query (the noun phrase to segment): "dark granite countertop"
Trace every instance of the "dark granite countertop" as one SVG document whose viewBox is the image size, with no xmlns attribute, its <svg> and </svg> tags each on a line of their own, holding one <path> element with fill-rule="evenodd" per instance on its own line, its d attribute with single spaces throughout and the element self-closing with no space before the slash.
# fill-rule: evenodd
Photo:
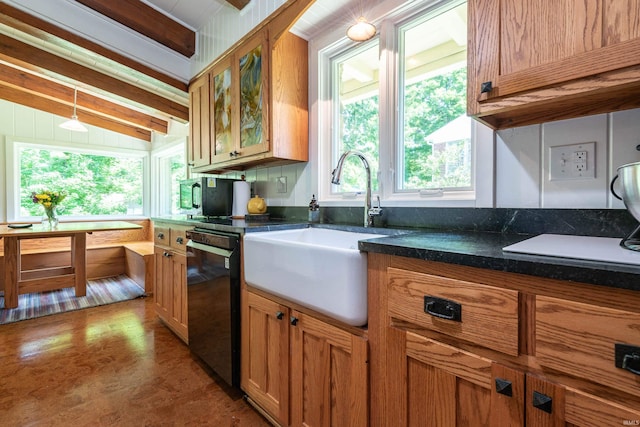
<svg viewBox="0 0 640 427">
<path fill-rule="evenodd" d="M 555 279 L 573 281 L 640 291 L 640 266 L 563 258 L 547 256 L 529 255 L 503 252 L 502 248 L 529 238 L 533 235 L 495 233 L 491 232 L 425 231 L 359 241 L 359 249 L 365 251 L 481 268 Z"/>
<path fill-rule="evenodd" d="M 332 224 L 313 224 L 314 227 L 322 227 L 352 231 L 384 234 L 384 237 L 359 241 L 359 249 L 366 252 L 379 253 L 467 266 L 555 279 L 572 281 L 640 291 L 640 266 L 552 257 L 520 254 L 503 252 L 501 248 L 535 236 L 531 234 L 512 234 L 478 231 L 452 231 L 417 229 L 366 228 L 359 226 Z M 307 222 L 276 219 L 259 222 L 240 220 L 213 220 L 205 223 L 201 218 L 189 219 L 183 216 L 151 218 L 155 221 L 194 226 L 214 230 L 243 234 L 251 232 L 268 231 L 306 227 L 310 226 Z"/>
</svg>

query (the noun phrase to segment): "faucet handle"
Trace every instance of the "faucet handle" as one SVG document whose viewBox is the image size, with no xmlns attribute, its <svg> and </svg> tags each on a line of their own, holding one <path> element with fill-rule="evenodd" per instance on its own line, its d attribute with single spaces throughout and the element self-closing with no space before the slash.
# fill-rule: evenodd
<svg viewBox="0 0 640 427">
<path fill-rule="evenodd" d="M 380 199 L 379 195 L 376 197 L 377 201 L 377 206 L 373 206 L 369 209 L 368 213 L 369 217 L 378 216 L 382 215 L 382 211 Z"/>
</svg>

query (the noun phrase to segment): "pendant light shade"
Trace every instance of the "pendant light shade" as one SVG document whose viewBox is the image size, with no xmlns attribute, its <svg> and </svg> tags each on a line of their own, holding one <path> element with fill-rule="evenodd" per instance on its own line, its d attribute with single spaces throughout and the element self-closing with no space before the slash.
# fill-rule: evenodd
<svg viewBox="0 0 640 427">
<path fill-rule="evenodd" d="M 77 132 L 87 132 L 88 130 L 78 119 L 76 114 L 77 94 L 77 88 L 74 88 L 74 103 L 73 114 L 71 119 L 59 125 L 61 128 Z"/>
<path fill-rule="evenodd" d="M 354 41 L 360 42 L 368 40 L 372 38 L 376 33 L 376 27 L 361 16 L 356 23 L 348 28 L 346 33 L 349 38 Z"/>
</svg>

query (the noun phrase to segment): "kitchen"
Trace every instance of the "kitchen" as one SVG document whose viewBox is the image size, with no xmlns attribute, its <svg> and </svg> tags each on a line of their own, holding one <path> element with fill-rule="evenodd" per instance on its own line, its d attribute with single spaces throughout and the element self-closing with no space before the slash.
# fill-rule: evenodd
<svg viewBox="0 0 640 427">
<path fill-rule="evenodd" d="M 610 113 L 596 110 L 599 105 L 606 105 L 598 91 L 591 99 L 599 100 L 595 107 L 582 107 L 595 115 L 555 122 L 555 117 L 564 117 L 565 111 L 561 109 L 538 124 L 506 128 L 497 132 L 494 143 L 492 131 L 479 126 L 474 130 L 477 134 L 475 198 L 463 200 L 437 199 L 426 194 L 417 201 L 395 200 L 388 193 L 381 198 L 384 220 L 389 227 L 424 227 L 433 229 L 495 231 L 531 234 L 547 233 L 596 235 L 620 238 L 631 232 L 636 223 L 624 209 L 624 205 L 610 194 L 609 185 L 620 165 L 639 160 L 636 148 L 638 141 L 638 110 L 632 109 Z M 323 222 L 360 224 L 362 216 L 362 200 L 354 201 L 341 196 L 332 198 L 328 179 L 320 179 L 321 174 L 329 175 L 336 161 L 321 162 L 323 143 L 316 134 L 321 134 L 314 112 L 314 85 L 310 85 L 310 162 L 270 167 L 260 167 L 246 171 L 247 180 L 257 183 L 256 192 L 265 197 L 273 215 L 288 213 L 295 219 L 306 219 L 308 202 L 312 194 L 319 194 Z M 587 179 L 547 179 L 552 163 L 549 158 L 553 148 L 594 142 L 588 157 L 587 168 L 595 173 Z M 48 137 L 33 123 L 42 116 L 17 107 L 17 118 L 12 114 L 4 117 L 3 134 L 27 138 Z M 346 24 L 310 44 L 310 79 L 319 72 L 313 67 L 315 54 L 334 34 L 344 34 Z M 275 179 L 286 176 L 287 192 L 280 193 Z M 144 143 L 123 138 L 119 144 L 147 147 Z M 627 92 L 632 93 L 633 84 L 617 92 L 622 100 Z M 375 8 L 374 20 L 385 14 Z M 535 291 L 521 291 L 525 296 L 536 296 Z M 577 108 L 565 114 L 580 116 Z M 381 2 L 381 9 L 397 2 Z M 73 135 L 73 143 L 86 142 Z M 633 105 L 632 101 L 619 101 L 621 105 Z M 2 200 L 3 208 L 10 205 L 9 200 Z M 384 408 L 384 405 L 371 405 L 371 409 Z M 490 357 L 501 359 L 491 352 Z M 371 421 L 378 419 L 371 413 Z M 329 191 L 321 192 L 324 185 Z M 199 66 L 205 67 L 211 60 Z M 3 148 L 0 157 L 7 152 Z M 152 216 L 161 216 L 161 211 Z M 372 388 L 375 380 L 372 375 Z"/>
</svg>

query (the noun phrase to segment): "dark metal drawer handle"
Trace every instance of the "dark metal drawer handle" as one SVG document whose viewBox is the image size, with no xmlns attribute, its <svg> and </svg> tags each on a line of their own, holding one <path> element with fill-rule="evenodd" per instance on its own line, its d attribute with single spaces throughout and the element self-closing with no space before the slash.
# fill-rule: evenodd
<svg viewBox="0 0 640 427">
<path fill-rule="evenodd" d="M 640 347 L 625 344 L 615 343 L 615 366 L 619 368 L 624 369 L 636 375 L 640 375 Z"/>
<path fill-rule="evenodd" d="M 284 315 L 285 314 L 281 311 L 277 311 L 279 312 L 276 312 L 276 317 L 278 320 L 282 320 Z"/>
<path fill-rule="evenodd" d="M 544 394 L 534 391 L 533 394 L 533 405 L 534 407 L 550 414 L 552 413 L 552 398 Z"/>
<path fill-rule="evenodd" d="M 178 237 L 177 236 L 176 241 L 178 244 L 183 244 L 184 240 L 182 237 Z"/>
<path fill-rule="evenodd" d="M 448 320 L 461 322 L 461 312 L 462 308 L 461 304 L 455 302 L 450 300 L 429 296 L 424 296 L 424 312 L 432 316 Z"/>
</svg>

